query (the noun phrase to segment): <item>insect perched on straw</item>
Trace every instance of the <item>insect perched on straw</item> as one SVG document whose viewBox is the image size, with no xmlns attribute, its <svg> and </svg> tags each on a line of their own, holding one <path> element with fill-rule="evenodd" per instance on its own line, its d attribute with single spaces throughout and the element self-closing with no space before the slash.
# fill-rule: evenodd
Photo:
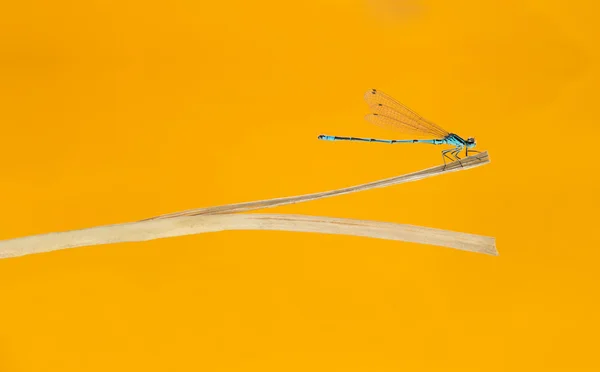
<svg viewBox="0 0 600 372">
<path fill-rule="evenodd" d="M 401 103 L 384 93 L 375 89 L 366 92 L 364 97 L 373 112 L 364 117 L 367 121 L 380 126 L 397 130 L 404 132 L 410 132 L 435 138 L 430 139 L 390 140 L 384 139 L 349 137 L 345 137 L 325 135 L 319 135 L 317 139 L 331 141 L 343 141 L 372 142 L 394 144 L 419 143 L 438 145 L 449 145 L 454 147 L 442 151 L 442 156 L 445 166 L 447 158 L 451 161 L 460 160 L 459 154 L 464 150 L 467 157 L 470 152 L 480 152 L 472 149 L 476 146 L 475 138 L 471 137 L 464 139 L 456 134 L 448 132 L 437 125 L 425 119 Z"/>
</svg>

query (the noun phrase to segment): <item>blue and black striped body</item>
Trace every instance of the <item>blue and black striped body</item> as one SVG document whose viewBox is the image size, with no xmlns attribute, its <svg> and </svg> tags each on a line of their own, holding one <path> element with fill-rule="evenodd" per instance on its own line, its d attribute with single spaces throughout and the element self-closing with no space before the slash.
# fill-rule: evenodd
<svg viewBox="0 0 600 372">
<path fill-rule="evenodd" d="M 394 140 L 380 139 L 370 138 L 350 137 L 346 137 L 323 135 L 321 135 L 317 138 L 321 140 L 334 141 L 344 141 L 367 142 L 371 142 L 392 144 L 405 143 L 421 143 L 439 145 L 448 143 L 447 139 L 423 139 L 401 140 Z"/>
<path fill-rule="evenodd" d="M 467 156 L 470 148 L 474 147 L 474 139 L 465 140 L 461 137 L 452 133 L 450 133 L 443 138 L 439 139 L 422 139 L 400 140 L 393 140 L 369 138 L 332 136 L 328 135 L 319 135 L 317 139 L 328 141 L 343 141 L 364 142 L 368 142 L 392 144 L 400 144 L 419 143 L 437 145 L 442 145 L 444 144 L 452 146 L 454 148 L 442 151 L 442 156 L 445 165 L 446 158 L 453 160 L 459 160 L 460 158 L 458 155 L 462 150 L 466 148 Z"/>
</svg>

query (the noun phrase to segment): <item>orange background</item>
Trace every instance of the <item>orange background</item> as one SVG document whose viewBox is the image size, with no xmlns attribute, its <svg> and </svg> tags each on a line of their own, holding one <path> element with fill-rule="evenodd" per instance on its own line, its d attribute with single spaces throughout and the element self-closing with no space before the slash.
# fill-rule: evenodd
<svg viewBox="0 0 600 372">
<path fill-rule="evenodd" d="M 89 247 L 0 261 L 0 371 L 253 371 L 597 371 L 599 237 L 593 231 L 598 208 L 597 159 L 599 67 L 597 1 L 394 1 L 390 0 L 234 1 L 63 1 L 15 1 L 0 12 L 0 108 L 2 131 L 0 190 L 2 195 L 1 239 L 131 221 L 179 210 L 327 190 L 410 172 L 440 163 L 439 147 L 322 142 L 317 134 L 387 137 L 403 137 L 374 127 L 362 119 L 368 110 L 361 97 L 368 88 L 379 88 L 449 130 L 478 139 L 478 148 L 489 151 L 492 163 L 488 166 L 413 183 L 267 211 L 391 221 L 496 236 L 499 258 L 436 247 L 352 237 L 276 232 L 226 232 L 135 243 Z"/>
</svg>

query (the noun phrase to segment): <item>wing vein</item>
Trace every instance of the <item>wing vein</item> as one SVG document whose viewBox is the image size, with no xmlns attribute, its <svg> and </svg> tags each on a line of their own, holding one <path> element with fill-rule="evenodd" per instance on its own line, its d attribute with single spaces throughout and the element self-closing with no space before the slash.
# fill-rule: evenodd
<svg viewBox="0 0 600 372">
<path fill-rule="evenodd" d="M 386 128 L 398 130 L 404 132 L 412 132 L 416 134 L 422 134 L 444 138 L 450 133 L 435 124 L 427 120 L 406 106 L 384 93 L 375 89 L 366 92 L 364 97 L 372 112 L 364 118 L 373 124 Z"/>
</svg>

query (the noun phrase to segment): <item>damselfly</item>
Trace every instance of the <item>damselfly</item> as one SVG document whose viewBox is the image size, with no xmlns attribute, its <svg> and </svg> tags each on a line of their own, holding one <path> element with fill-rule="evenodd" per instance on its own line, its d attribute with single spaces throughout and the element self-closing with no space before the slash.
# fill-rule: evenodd
<svg viewBox="0 0 600 372">
<path fill-rule="evenodd" d="M 475 138 L 470 137 L 465 140 L 461 137 L 453 133 L 448 132 L 437 125 L 425 119 L 407 107 L 386 94 L 375 89 L 366 92 L 364 97 L 373 112 L 364 117 L 367 121 L 380 126 L 398 130 L 405 132 L 411 132 L 422 136 L 435 137 L 431 139 L 392 140 L 369 138 L 345 137 L 323 135 L 319 135 L 317 139 L 331 141 L 345 141 L 372 142 L 393 144 L 406 143 L 421 143 L 437 145 L 443 144 L 453 146 L 453 148 L 442 151 L 442 156 L 445 166 L 447 157 L 451 161 L 462 159 L 458 156 L 464 149 L 466 156 L 469 156 L 469 152 L 480 152 L 472 149 L 476 146 Z"/>
</svg>

